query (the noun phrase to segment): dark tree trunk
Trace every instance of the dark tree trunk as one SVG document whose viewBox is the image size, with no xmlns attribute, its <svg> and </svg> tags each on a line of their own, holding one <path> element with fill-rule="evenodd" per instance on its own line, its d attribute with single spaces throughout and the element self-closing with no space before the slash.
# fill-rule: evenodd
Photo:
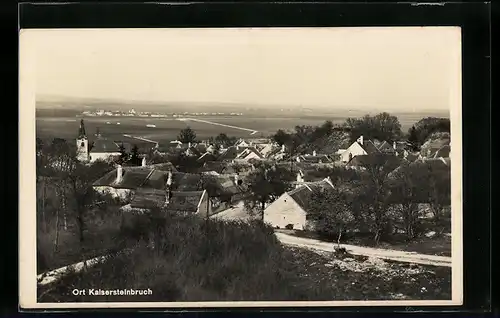
<svg viewBox="0 0 500 318">
<path fill-rule="evenodd" d="M 264 224 L 264 217 L 265 205 L 265 201 L 262 201 L 261 204 L 261 220 Z"/>
</svg>

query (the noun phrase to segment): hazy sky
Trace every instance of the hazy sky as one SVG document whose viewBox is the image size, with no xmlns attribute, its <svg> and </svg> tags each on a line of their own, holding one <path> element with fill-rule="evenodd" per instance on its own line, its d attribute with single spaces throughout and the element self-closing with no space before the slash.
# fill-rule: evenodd
<svg viewBox="0 0 500 318">
<path fill-rule="evenodd" d="M 460 30 L 455 28 L 319 28 L 314 29 L 235 29 L 65 30 L 31 30 L 21 35 L 21 49 L 32 50 L 36 60 L 36 94 L 78 97 L 112 98 L 174 102 L 225 102 L 267 105 L 345 107 L 363 109 L 372 108 L 394 110 L 450 109 L 450 94 L 453 90 L 453 78 L 457 71 L 457 53 L 460 48 Z"/>
</svg>

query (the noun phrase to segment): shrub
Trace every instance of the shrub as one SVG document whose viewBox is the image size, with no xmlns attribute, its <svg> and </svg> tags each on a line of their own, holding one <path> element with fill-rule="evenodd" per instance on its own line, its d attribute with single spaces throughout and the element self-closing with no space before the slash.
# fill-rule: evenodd
<svg viewBox="0 0 500 318">
<path fill-rule="evenodd" d="M 147 231 L 151 234 L 153 245 L 143 241 L 128 255 L 116 255 L 107 262 L 92 269 L 87 273 L 74 275 L 60 282 L 60 286 L 38 301 L 46 301 L 53 297 L 66 301 L 99 301 L 99 297 L 77 296 L 70 295 L 64 287 L 70 285 L 80 289 L 92 288 L 97 285 L 104 289 L 131 288 L 151 288 L 154 295 L 141 297 L 139 301 L 265 300 L 284 300 L 292 298 L 297 291 L 292 283 L 297 276 L 290 267 L 284 266 L 286 262 L 282 247 L 273 233 L 273 229 L 259 221 L 246 222 L 203 220 L 190 217 L 168 216 L 158 228 L 154 226 L 155 220 L 150 217 L 149 224 L 137 223 L 137 228 L 131 227 L 129 232 L 139 236 Z M 107 296 L 106 301 L 127 301 L 123 296 L 111 297 Z M 134 301 L 139 300 L 131 296 Z"/>
</svg>

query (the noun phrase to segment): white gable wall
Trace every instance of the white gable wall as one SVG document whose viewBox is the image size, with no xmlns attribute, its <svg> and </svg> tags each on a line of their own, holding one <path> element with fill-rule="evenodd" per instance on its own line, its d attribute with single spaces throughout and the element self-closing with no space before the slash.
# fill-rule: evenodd
<svg viewBox="0 0 500 318">
<path fill-rule="evenodd" d="M 344 162 L 349 162 L 349 154 L 352 154 L 352 158 L 359 155 L 367 155 L 366 151 L 361 146 L 358 142 L 355 142 L 341 154 L 341 161 Z"/>
<path fill-rule="evenodd" d="M 288 193 L 284 193 L 282 196 L 268 206 L 264 211 L 264 222 L 269 224 L 273 227 L 277 226 L 283 229 L 289 224 L 293 224 L 293 228 L 296 229 L 302 230 L 306 228 L 306 213 L 293 199 Z"/>
</svg>

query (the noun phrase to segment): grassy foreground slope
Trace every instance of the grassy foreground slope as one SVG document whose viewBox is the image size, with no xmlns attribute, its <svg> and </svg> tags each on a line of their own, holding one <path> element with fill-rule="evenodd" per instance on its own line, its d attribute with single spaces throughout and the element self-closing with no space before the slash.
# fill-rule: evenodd
<svg viewBox="0 0 500 318">
<path fill-rule="evenodd" d="M 158 301 L 257 301 L 312 300 L 421 299 L 451 299 L 451 269 L 403 265 L 365 259 L 348 259 L 331 255 L 320 255 L 306 250 L 292 249 L 282 246 L 274 235 L 272 229 L 257 222 L 246 223 L 173 217 L 165 222 L 134 222 L 138 225 L 127 233 L 127 238 L 135 243 L 135 238 L 151 233 L 155 248 L 147 247 L 145 240 L 137 246 L 131 254 L 117 256 L 80 274 L 74 274 L 51 286 L 39 288 L 39 302 Z M 152 296 L 74 296 L 71 290 L 91 288 L 112 289 L 152 289 Z"/>
</svg>

